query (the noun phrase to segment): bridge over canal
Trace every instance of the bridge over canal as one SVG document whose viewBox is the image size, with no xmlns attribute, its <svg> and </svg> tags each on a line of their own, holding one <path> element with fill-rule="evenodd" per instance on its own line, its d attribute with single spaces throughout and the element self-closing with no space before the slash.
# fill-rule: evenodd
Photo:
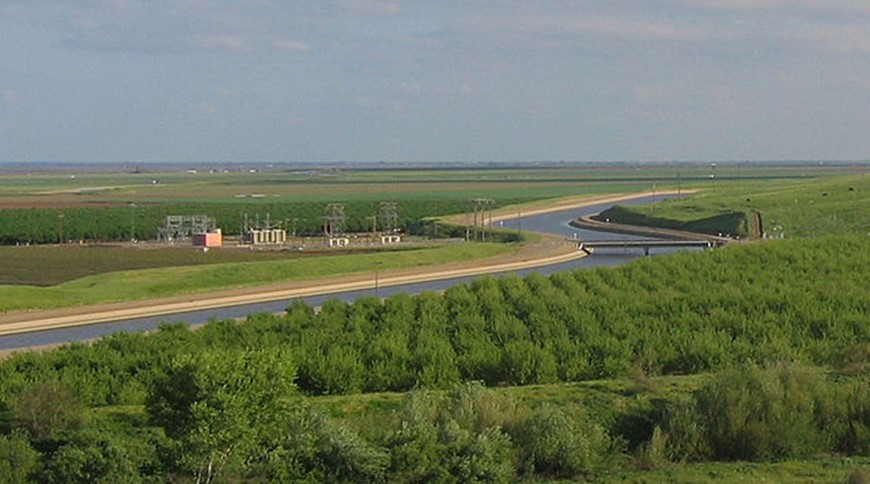
<svg viewBox="0 0 870 484">
<path fill-rule="evenodd" d="M 720 245 L 709 240 L 686 240 L 638 239 L 627 239 L 623 240 L 596 240 L 582 241 L 578 242 L 578 249 L 590 254 L 596 249 L 619 249 L 638 248 L 643 250 L 644 254 L 648 256 L 651 248 L 682 248 L 686 247 L 711 248 Z"/>
</svg>

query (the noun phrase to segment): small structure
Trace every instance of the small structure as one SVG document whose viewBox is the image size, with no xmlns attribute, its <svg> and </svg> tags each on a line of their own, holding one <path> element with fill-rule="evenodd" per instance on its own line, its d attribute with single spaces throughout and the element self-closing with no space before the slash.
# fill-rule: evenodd
<svg viewBox="0 0 870 484">
<path fill-rule="evenodd" d="M 220 227 L 207 232 L 194 233 L 192 236 L 193 244 L 194 246 L 210 248 L 213 247 L 221 247 L 223 242 L 222 233 Z"/>
<path fill-rule="evenodd" d="M 401 236 L 399 235 L 382 235 L 380 239 L 381 240 L 381 244 L 386 245 L 397 244 L 401 242 Z"/>
<path fill-rule="evenodd" d="M 287 237 L 286 230 L 277 228 L 270 228 L 266 229 L 248 229 L 245 233 L 245 242 L 255 245 L 264 245 L 285 244 Z"/>
<path fill-rule="evenodd" d="M 331 237 L 327 239 L 327 243 L 330 248 L 343 247 L 347 247 L 350 243 L 350 239 L 346 237 Z"/>
</svg>

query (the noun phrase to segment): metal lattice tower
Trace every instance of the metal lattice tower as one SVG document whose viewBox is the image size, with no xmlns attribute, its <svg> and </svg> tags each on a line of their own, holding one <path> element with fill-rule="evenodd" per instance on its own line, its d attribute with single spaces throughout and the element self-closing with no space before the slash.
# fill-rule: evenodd
<svg viewBox="0 0 870 484">
<path fill-rule="evenodd" d="M 398 223 L 397 202 L 393 201 L 382 201 L 380 204 L 379 216 L 378 217 L 383 232 L 392 232 L 398 228 Z"/>
<path fill-rule="evenodd" d="M 477 198 L 472 199 L 473 207 L 473 240 L 485 241 L 486 239 L 487 228 L 491 229 L 492 217 L 492 210 L 491 205 L 494 205 L 494 200 L 489 198 Z"/>
<path fill-rule="evenodd" d="M 158 234 L 158 240 L 168 243 L 172 243 L 178 240 L 185 240 L 191 238 L 192 234 L 199 233 L 205 233 L 215 229 L 216 223 L 214 218 L 204 215 L 192 215 L 188 216 L 178 215 L 171 215 L 166 216 L 164 226 L 159 229 Z"/>
<path fill-rule="evenodd" d="M 340 235 L 344 233 L 346 220 L 345 209 L 345 204 L 341 203 L 329 203 L 326 208 L 326 215 L 323 216 L 324 224 L 324 235 L 327 237 L 332 237 Z"/>
</svg>

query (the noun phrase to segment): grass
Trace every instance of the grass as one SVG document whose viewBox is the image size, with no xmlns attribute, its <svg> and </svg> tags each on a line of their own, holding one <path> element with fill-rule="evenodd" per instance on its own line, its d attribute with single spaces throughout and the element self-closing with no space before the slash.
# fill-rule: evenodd
<svg viewBox="0 0 870 484">
<path fill-rule="evenodd" d="M 458 244 L 432 248 L 352 255 L 250 262 L 234 262 L 204 265 L 193 265 L 113 272 L 84 277 L 51 287 L 40 287 L 16 285 L 0 285 L 0 312 L 29 309 L 44 309 L 171 296 L 218 289 L 226 289 L 357 273 L 372 272 L 376 266 L 381 270 L 412 267 L 481 259 L 512 251 L 516 247 L 509 244 Z"/>
<path fill-rule="evenodd" d="M 702 483 L 711 482 L 734 483 L 758 483 L 762 482 L 789 483 L 847 483 L 852 474 L 866 476 L 870 469 L 870 457 L 836 457 L 832 456 L 770 463 L 751 462 L 676 464 L 659 469 L 649 470 L 631 470 L 615 472 L 601 477 L 600 482 L 655 483 Z"/>
<path fill-rule="evenodd" d="M 846 176 L 799 180 L 780 180 L 763 182 L 721 183 L 714 186 L 710 185 L 702 192 L 683 199 L 674 199 L 642 207 L 628 207 L 629 211 L 639 215 L 682 222 L 692 221 L 712 217 L 733 211 L 748 213 L 755 211 L 761 212 L 764 232 L 776 237 L 797 237 L 849 233 L 870 233 L 870 178 L 866 179 L 863 175 Z"/>
<path fill-rule="evenodd" d="M 3 262 L 3 270 L 0 274 L 0 284 L 14 285 L 52 286 L 88 276 L 111 272 L 166 267 L 294 259 L 370 253 L 379 249 L 346 250 L 341 252 L 320 250 L 299 251 L 295 250 L 262 250 L 220 249 L 204 252 L 193 247 L 151 248 L 107 246 L 51 245 L 33 245 L 29 246 L 0 246 L 0 258 Z"/>
</svg>

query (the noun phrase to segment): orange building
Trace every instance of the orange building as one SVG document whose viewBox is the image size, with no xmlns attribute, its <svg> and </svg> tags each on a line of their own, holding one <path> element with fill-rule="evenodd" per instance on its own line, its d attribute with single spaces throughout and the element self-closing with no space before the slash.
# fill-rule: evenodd
<svg viewBox="0 0 870 484">
<path fill-rule="evenodd" d="M 193 245 L 201 247 L 218 247 L 222 246 L 222 233 L 220 229 L 215 229 L 215 230 L 203 233 L 197 233 L 192 235 Z"/>
</svg>

